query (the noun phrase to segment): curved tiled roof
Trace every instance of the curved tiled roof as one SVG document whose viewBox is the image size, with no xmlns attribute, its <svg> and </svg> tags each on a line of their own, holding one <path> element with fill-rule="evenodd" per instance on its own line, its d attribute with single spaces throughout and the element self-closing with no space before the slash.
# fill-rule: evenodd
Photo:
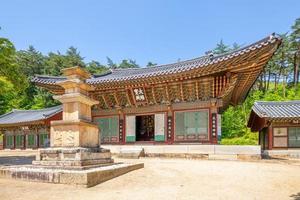
<svg viewBox="0 0 300 200">
<path fill-rule="evenodd" d="M 252 108 L 252 109 L 259 117 L 263 118 L 274 119 L 274 120 L 279 119 L 277 120 L 286 119 L 292 120 L 295 119 L 300 119 L 300 101 L 296 100 L 298 101 L 286 101 L 280 102 L 268 101 L 270 102 L 265 101 L 261 101 L 255 102 Z"/>
<path fill-rule="evenodd" d="M 95 84 L 124 81 L 145 78 L 153 77 L 157 76 L 174 74 L 189 71 L 197 68 L 204 67 L 224 61 L 228 60 L 263 47 L 276 42 L 281 39 L 273 34 L 257 42 L 239 49 L 221 55 L 215 56 L 208 55 L 180 62 L 169 64 L 145 68 L 114 69 L 107 72 L 101 75 L 94 75 L 90 78 L 86 80 L 87 83 L 92 85 Z M 32 79 L 33 82 L 45 84 L 54 84 L 60 80 L 64 80 L 67 78 L 63 77 L 43 76 L 38 75 Z"/>
<path fill-rule="evenodd" d="M 43 120 L 47 119 L 56 114 L 62 111 L 62 106 L 60 105 L 54 107 L 36 110 L 19 110 L 15 109 L 10 112 L 0 116 L 0 125 L 6 125 L 22 123 L 34 122 L 36 121 Z"/>
</svg>

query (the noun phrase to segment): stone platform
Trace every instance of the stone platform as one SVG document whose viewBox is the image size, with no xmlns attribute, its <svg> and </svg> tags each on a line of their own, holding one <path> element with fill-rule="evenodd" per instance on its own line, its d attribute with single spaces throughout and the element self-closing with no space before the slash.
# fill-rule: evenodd
<svg viewBox="0 0 300 200">
<path fill-rule="evenodd" d="M 86 187 L 91 187 L 131 171 L 139 169 L 144 167 L 144 163 L 132 164 L 119 163 L 115 163 L 105 166 L 95 167 L 87 169 L 66 169 L 64 166 L 63 168 L 39 166 L 31 165 L 16 166 L 12 166 L 0 167 L 0 178 L 7 178 L 23 180 L 28 181 L 49 183 L 64 184 L 68 184 L 81 186 Z"/>
</svg>

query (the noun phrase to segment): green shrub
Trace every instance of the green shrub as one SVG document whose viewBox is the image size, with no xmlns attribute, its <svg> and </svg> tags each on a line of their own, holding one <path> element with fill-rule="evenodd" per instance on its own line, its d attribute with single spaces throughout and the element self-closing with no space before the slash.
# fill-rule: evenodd
<svg viewBox="0 0 300 200">
<path fill-rule="evenodd" d="M 258 143 L 258 133 L 253 133 L 249 132 L 244 135 L 245 136 L 240 137 L 230 138 L 222 138 L 220 144 L 225 145 L 257 145 Z"/>
</svg>

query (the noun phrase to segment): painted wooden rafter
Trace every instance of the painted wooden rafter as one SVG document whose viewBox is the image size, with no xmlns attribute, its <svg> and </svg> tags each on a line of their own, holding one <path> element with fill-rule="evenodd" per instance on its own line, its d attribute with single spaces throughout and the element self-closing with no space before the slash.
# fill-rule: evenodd
<svg viewBox="0 0 300 200">
<path fill-rule="evenodd" d="M 101 95 L 102 98 L 104 103 L 106 104 L 104 105 L 108 108 L 110 108 L 110 107 L 105 97 L 105 95 Z"/>
<path fill-rule="evenodd" d="M 132 106 L 133 105 L 130 99 L 129 92 L 128 94 L 128 89 L 125 90 L 127 100 L 130 106 Z"/>
<path fill-rule="evenodd" d="M 153 99 L 155 104 L 157 104 L 157 100 L 156 99 L 154 86 L 151 87 Z"/>
<path fill-rule="evenodd" d="M 169 92 L 168 84 L 165 85 L 165 90 L 168 103 L 171 103 L 170 99 Z"/>
</svg>

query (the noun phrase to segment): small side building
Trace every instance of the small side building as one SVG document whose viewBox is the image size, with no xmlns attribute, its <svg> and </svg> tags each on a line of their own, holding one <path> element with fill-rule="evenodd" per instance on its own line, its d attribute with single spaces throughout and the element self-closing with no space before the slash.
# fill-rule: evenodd
<svg viewBox="0 0 300 200">
<path fill-rule="evenodd" d="M 264 102 L 260 101 L 254 103 L 253 107 L 249 118 L 248 125 L 252 132 L 259 132 L 259 143 L 263 150 L 274 150 L 274 152 L 277 150 L 293 150 L 300 149 L 300 101 L 269 102 Z"/>
<path fill-rule="evenodd" d="M 10 112 L 0 116 L 0 135 L 2 135 L 2 139 L 0 141 L 0 149 L 25 149 L 30 148 L 32 149 L 41 148 L 49 146 L 50 132 L 50 122 L 53 120 L 62 120 L 62 106 L 56 106 L 50 108 L 35 110 L 17 110 L 15 109 Z"/>
</svg>

